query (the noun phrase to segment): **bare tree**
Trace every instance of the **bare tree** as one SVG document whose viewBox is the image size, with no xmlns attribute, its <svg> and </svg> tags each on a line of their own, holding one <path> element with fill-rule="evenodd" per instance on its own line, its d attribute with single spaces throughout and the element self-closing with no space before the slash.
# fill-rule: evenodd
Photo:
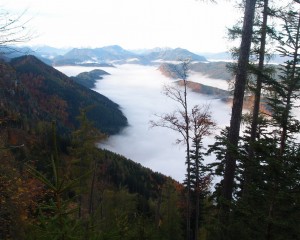
<svg viewBox="0 0 300 240">
<path fill-rule="evenodd" d="M 0 11 L 0 47 L 3 48 L 9 48 L 10 45 L 27 42 L 32 39 L 34 35 L 31 29 L 27 27 L 29 23 L 31 19 L 26 17 L 27 10 L 26 10 L 21 13 L 16 15 L 12 14 L 6 10 L 2 9 Z"/>
<path fill-rule="evenodd" d="M 151 121 L 150 123 L 152 127 L 157 126 L 169 128 L 180 133 L 183 139 L 177 139 L 177 144 L 183 141 L 186 145 L 186 154 L 187 176 L 187 220 L 186 224 L 187 240 L 190 240 L 190 233 L 191 229 L 190 225 L 190 208 L 190 194 L 191 190 L 190 185 L 190 146 L 189 142 L 190 126 L 190 121 L 188 115 L 187 89 L 187 80 L 190 61 L 189 58 L 185 60 L 180 60 L 181 64 L 177 65 L 175 69 L 174 69 L 183 82 L 183 89 L 176 86 L 165 86 L 163 93 L 168 97 L 176 102 L 180 104 L 180 108 L 171 113 L 169 113 L 159 116 L 160 120 L 157 122 Z"/>
<path fill-rule="evenodd" d="M 191 240 L 191 172 L 190 141 L 197 142 L 199 147 L 197 150 L 198 154 L 199 154 L 203 137 L 209 135 L 211 128 L 215 126 L 215 123 L 211 120 L 211 116 L 208 105 L 203 107 L 196 105 L 189 112 L 187 97 L 187 86 L 188 82 L 187 80 L 190 60 L 182 60 L 175 70 L 180 77 L 183 83 L 181 87 L 177 85 L 165 86 L 163 92 L 166 96 L 179 104 L 179 108 L 172 112 L 156 116 L 160 119 L 157 121 L 151 121 L 150 123 L 152 127 L 165 127 L 178 132 L 182 137 L 176 140 L 177 143 L 184 143 L 186 147 L 186 154 L 187 176 L 186 182 L 187 188 L 187 204 L 186 217 L 187 215 L 186 224 L 186 239 Z"/>
</svg>

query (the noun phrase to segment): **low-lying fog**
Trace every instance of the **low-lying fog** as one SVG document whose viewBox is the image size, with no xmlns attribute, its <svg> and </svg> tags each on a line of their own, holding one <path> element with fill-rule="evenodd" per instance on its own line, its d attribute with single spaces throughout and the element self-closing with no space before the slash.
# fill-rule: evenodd
<svg viewBox="0 0 300 240">
<path fill-rule="evenodd" d="M 127 118 L 130 126 L 126 128 L 119 134 L 111 137 L 107 141 L 99 146 L 126 156 L 128 158 L 140 163 L 144 166 L 172 177 L 179 181 L 184 179 L 186 170 L 185 163 L 185 147 L 182 145 L 175 145 L 176 139 L 180 138 L 179 134 L 168 129 L 160 128 L 150 128 L 149 121 L 158 119 L 154 114 L 158 114 L 170 112 L 176 108 L 177 104 L 162 94 L 163 84 L 172 84 L 172 80 L 163 76 L 156 68 L 158 67 L 127 64 L 129 65 L 119 65 L 115 68 L 101 68 L 111 74 L 98 81 L 94 90 L 106 96 L 120 105 L 121 109 Z M 188 92 L 188 106 L 207 104 L 209 103 L 213 118 L 217 123 L 219 127 L 223 127 L 229 123 L 230 111 L 230 107 L 219 100 L 192 92 Z M 192 73 L 190 80 L 213 86 L 218 86 L 226 90 L 226 81 L 220 80 L 208 79 L 196 73 Z M 76 67 L 66 66 L 56 68 L 69 76 L 74 76 L 81 72 L 88 71 L 95 69 L 94 67 Z M 205 140 L 205 144 L 210 144 L 215 140 L 211 137 Z M 207 161 L 212 161 L 214 157 L 210 157 Z"/>
</svg>

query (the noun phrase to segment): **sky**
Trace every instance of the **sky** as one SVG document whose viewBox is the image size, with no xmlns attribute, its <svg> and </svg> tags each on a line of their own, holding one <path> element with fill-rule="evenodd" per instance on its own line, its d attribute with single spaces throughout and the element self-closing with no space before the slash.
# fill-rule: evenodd
<svg viewBox="0 0 300 240">
<path fill-rule="evenodd" d="M 177 104 L 161 93 L 165 84 L 171 84 L 172 80 L 162 75 L 157 69 L 157 67 L 128 64 L 129 65 L 119 65 L 115 68 L 100 68 L 112 74 L 107 76 L 97 82 L 95 90 L 109 98 L 120 105 L 122 111 L 128 119 L 129 127 L 125 128 L 120 134 L 109 137 L 108 141 L 101 146 L 124 156 L 156 171 L 160 172 L 177 180 L 182 182 L 185 176 L 185 146 L 176 144 L 176 139 L 180 139 L 180 135 L 168 129 L 159 127 L 153 128 L 150 127 L 150 120 L 158 121 L 157 114 L 169 113 L 178 108 Z M 196 104 L 203 105 L 209 105 L 211 110 L 213 119 L 218 125 L 217 132 L 229 123 L 230 115 L 230 106 L 218 99 L 210 98 L 200 94 L 188 92 L 188 101 L 190 108 Z M 223 80 L 210 79 L 200 74 L 194 73 L 188 78 L 192 81 L 198 82 L 213 86 L 227 89 L 227 82 Z M 56 68 L 61 71 L 70 76 L 74 76 L 83 71 L 89 71 L 95 68 L 66 66 Z M 204 140 L 205 145 L 214 143 L 214 135 Z M 214 161 L 214 156 L 204 158 L 208 161 Z"/>
<path fill-rule="evenodd" d="M 228 50 L 229 43 L 226 39 L 226 27 L 232 26 L 240 12 L 233 7 L 234 1 L 221 0 L 216 3 L 206 0 L 91 0 L 23 0 L 0 0 L 0 6 L 13 14 L 19 14 L 26 10 L 25 18 L 31 19 L 28 25 L 35 33 L 35 38 L 30 41 L 28 45 L 49 45 L 55 47 L 89 47 L 93 48 L 111 45 L 119 45 L 127 50 L 159 47 L 184 48 L 194 52 L 219 52 Z"/>
</svg>

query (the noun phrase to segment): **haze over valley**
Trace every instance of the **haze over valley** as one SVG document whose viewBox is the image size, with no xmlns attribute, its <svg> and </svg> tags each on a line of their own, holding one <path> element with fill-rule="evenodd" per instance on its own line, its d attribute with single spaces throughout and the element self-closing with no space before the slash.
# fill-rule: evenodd
<svg viewBox="0 0 300 240">
<path fill-rule="evenodd" d="M 100 146 L 125 156 L 140 163 L 145 166 L 181 181 L 185 178 L 185 150 L 184 146 L 175 144 L 180 135 L 168 129 L 162 128 L 150 128 L 149 121 L 158 118 L 154 115 L 171 112 L 177 107 L 176 103 L 162 94 L 164 84 L 174 84 L 175 81 L 165 76 L 159 71 L 157 66 L 150 66 L 127 64 L 123 65 L 117 65 L 113 68 L 109 67 L 105 68 L 100 68 L 111 74 L 103 76 L 103 79 L 97 81 L 94 90 L 104 95 L 113 101 L 120 105 L 121 109 L 128 120 L 129 125 L 119 134 L 109 137 L 108 141 Z M 228 124 L 229 120 L 230 106 L 214 96 L 209 96 L 189 91 L 188 95 L 189 99 L 189 106 L 206 104 L 210 105 L 213 118 L 217 123 L 219 127 L 223 127 Z M 189 80 L 226 89 L 227 82 L 224 80 L 208 78 L 199 73 L 193 72 Z M 69 76 L 74 76 L 85 71 L 91 71 L 95 67 L 62 66 L 56 68 Z M 213 136 L 205 141 L 205 145 L 213 142 Z"/>
</svg>

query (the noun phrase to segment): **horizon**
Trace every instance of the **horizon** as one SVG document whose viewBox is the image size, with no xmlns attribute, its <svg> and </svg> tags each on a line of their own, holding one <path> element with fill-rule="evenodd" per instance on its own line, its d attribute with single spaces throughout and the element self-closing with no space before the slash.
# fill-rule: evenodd
<svg viewBox="0 0 300 240">
<path fill-rule="evenodd" d="M 24 18 L 29 19 L 28 28 L 32 29 L 37 33 L 36 37 L 26 44 L 31 45 L 45 45 L 57 48 L 98 48 L 102 46 L 118 45 L 125 49 L 135 50 L 144 49 L 152 49 L 158 47 L 183 48 L 195 53 L 204 52 L 214 53 L 227 51 L 229 43 L 226 39 L 226 27 L 230 27 L 234 24 L 240 13 L 233 3 L 225 1 L 216 4 L 192 0 L 167 0 L 163 1 L 153 0 L 129 0 L 125 2 L 118 0 L 104 0 L 100 1 L 90 0 L 76 2 L 65 0 L 55 0 L 46 3 L 34 0 L 7 0 L 3 8 L 16 16 L 26 10 Z"/>
<path fill-rule="evenodd" d="M 194 52 L 189 49 L 185 48 L 178 47 L 174 48 L 170 47 L 160 47 L 148 48 L 128 49 L 124 48 L 123 46 L 114 44 L 115 45 L 107 45 L 96 47 L 71 47 L 73 46 L 67 47 L 56 47 L 48 45 L 36 44 L 38 45 L 20 45 L 15 47 L 20 48 L 29 48 L 33 51 L 35 51 L 39 49 L 40 48 L 52 48 L 56 50 L 64 50 L 67 52 L 66 53 L 73 50 L 74 49 L 90 49 L 94 50 L 95 49 L 99 49 L 108 47 L 112 47 L 116 46 L 121 48 L 124 50 L 137 54 L 137 55 L 142 54 L 143 54 L 144 51 L 153 51 L 153 52 L 161 50 L 173 50 L 178 48 L 183 49 L 200 56 L 206 54 L 215 54 L 230 53 L 229 50 L 225 51 L 227 50 L 216 52 Z M 141 53 L 136 53 L 139 52 Z"/>
</svg>

